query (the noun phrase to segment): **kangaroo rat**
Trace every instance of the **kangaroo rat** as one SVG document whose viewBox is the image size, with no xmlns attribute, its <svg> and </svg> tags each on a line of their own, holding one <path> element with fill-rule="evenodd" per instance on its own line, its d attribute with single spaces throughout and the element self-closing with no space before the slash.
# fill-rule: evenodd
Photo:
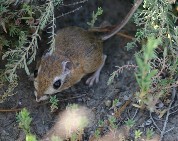
<svg viewBox="0 0 178 141">
<path fill-rule="evenodd" d="M 36 101 L 38 102 L 47 99 L 49 95 L 59 92 L 68 88 L 72 86 L 81 80 L 86 74 L 93 73 L 93 75 L 87 79 L 86 83 L 90 86 L 95 82 L 98 83 L 99 79 L 100 72 L 104 64 L 107 56 L 103 54 L 102 41 L 106 40 L 116 34 L 128 21 L 140 4 L 141 4 L 142 0 L 138 0 L 134 5 L 121 24 L 120 24 L 108 34 L 101 37 L 96 36 L 92 33 L 78 27 L 70 27 L 64 28 L 58 31 L 55 38 L 55 51 L 51 54 L 48 52 L 42 56 L 40 64 L 38 70 L 35 70 L 34 74 L 35 78 L 34 81 Z"/>
</svg>

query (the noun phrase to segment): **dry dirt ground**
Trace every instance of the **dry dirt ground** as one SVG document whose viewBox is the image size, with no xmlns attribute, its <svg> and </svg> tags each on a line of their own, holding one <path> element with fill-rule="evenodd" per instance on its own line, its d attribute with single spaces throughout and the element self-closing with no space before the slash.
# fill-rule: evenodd
<svg viewBox="0 0 178 141">
<path fill-rule="evenodd" d="M 55 123 L 59 114 L 63 111 L 68 104 L 78 104 L 93 110 L 94 118 L 93 125 L 85 130 L 83 138 L 84 141 L 88 141 L 90 136 L 94 133 L 98 125 L 99 120 L 106 120 L 113 114 L 113 110 L 106 106 L 106 101 L 111 101 L 115 99 L 119 99 L 118 108 L 122 106 L 126 102 L 127 98 L 132 96 L 138 89 L 137 83 L 136 83 L 133 70 L 124 69 L 113 82 L 110 86 L 106 84 L 112 72 L 117 69 L 115 66 L 121 66 L 130 63 L 135 64 L 134 59 L 134 54 L 137 49 L 129 51 L 127 51 L 125 47 L 127 43 L 131 41 L 130 39 L 120 36 L 116 36 L 104 42 L 104 53 L 108 56 L 104 67 L 101 73 L 100 82 L 92 87 L 88 87 L 85 83 L 86 77 L 80 82 L 71 88 L 58 94 L 59 103 L 58 110 L 52 114 L 50 111 L 50 104 L 45 102 L 39 103 L 35 102 L 33 82 L 29 81 L 24 71 L 19 71 L 20 77 L 19 85 L 16 89 L 16 94 L 13 96 L 8 98 L 5 102 L 0 104 L 0 109 L 14 109 L 14 112 L 0 112 L 0 141 L 7 141 L 24 140 L 24 135 L 23 130 L 19 129 L 18 124 L 16 121 L 16 109 L 22 108 L 26 107 L 29 111 L 32 118 L 31 132 L 36 135 L 38 139 L 43 137 Z M 103 15 L 97 20 L 96 26 L 98 26 L 104 21 L 114 24 L 121 22 L 123 18 L 127 13 L 131 7 L 131 2 L 128 0 L 115 0 L 109 1 L 92 0 L 80 5 L 65 7 L 61 7 L 56 11 L 56 15 L 69 11 L 81 6 L 81 9 L 73 13 L 57 19 L 57 29 L 68 26 L 79 26 L 84 28 L 88 28 L 87 22 L 90 21 L 92 11 L 96 11 L 97 7 L 102 7 L 104 11 Z M 136 123 L 129 135 L 129 140 L 133 140 L 134 134 L 133 135 L 134 130 L 139 129 L 145 134 L 145 129 L 152 128 L 154 129 L 155 133 L 160 134 L 159 130 L 154 125 L 150 120 L 149 111 L 140 111 L 133 107 L 130 103 L 117 120 L 117 128 L 119 129 L 128 118 L 134 118 Z M 175 128 L 164 135 L 164 141 L 174 141 L 178 140 L 178 114 L 176 113 L 169 117 L 167 129 Z M 129 35 L 134 36 L 136 28 L 131 22 L 124 27 L 123 31 Z M 39 46 L 43 51 L 47 46 L 45 41 L 47 35 L 43 34 L 44 38 L 40 42 Z M 161 129 L 163 126 L 165 117 L 157 121 L 157 116 L 153 114 L 155 121 Z M 30 70 L 33 72 L 35 63 L 30 66 Z M 176 100 L 174 104 L 178 103 Z M 107 128 L 105 132 L 109 131 Z"/>
</svg>

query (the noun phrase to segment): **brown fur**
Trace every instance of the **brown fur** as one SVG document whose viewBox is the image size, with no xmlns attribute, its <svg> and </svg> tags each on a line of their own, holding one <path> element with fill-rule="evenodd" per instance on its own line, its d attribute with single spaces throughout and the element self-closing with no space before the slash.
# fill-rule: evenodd
<svg viewBox="0 0 178 141">
<path fill-rule="evenodd" d="M 72 68 L 70 76 L 67 77 L 64 83 L 60 89 L 60 91 L 61 91 L 70 87 L 80 81 L 83 76 L 89 73 L 95 72 L 99 67 L 102 63 L 103 52 L 102 47 L 102 41 L 99 39 L 94 35 L 78 27 L 68 27 L 58 31 L 56 37 L 55 41 L 56 43 L 55 52 L 50 56 L 42 57 L 41 64 L 41 69 L 36 79 L 36 80 L 38 84 L 38 91 L 37 89 L 38 96 L 43 96 L 45 90 L 52 84 L 54 77 L 60 75 L 62 72 L 62 61 L 68 61 L 72 62 Z"/>
</svg>

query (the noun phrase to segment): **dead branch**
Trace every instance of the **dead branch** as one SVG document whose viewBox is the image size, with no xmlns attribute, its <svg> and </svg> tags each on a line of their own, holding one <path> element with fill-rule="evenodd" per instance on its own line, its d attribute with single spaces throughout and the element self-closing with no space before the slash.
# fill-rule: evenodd
<svg viewBox="0 0 178 141">
<path fill-rule="evenodd" d="M 162 140 L 164 135 L 167 131 L 166 130 L 165 132 L 166 128 L 169 118 L 170 114 L 170 110 L 175 98 L 176 92 L 176 90 L 174 86 L 173 90 L 170 104 L 169 105 L 166 116 L 166 119 L 164 123 L 163 130 L 162 128 L 161 134 L 160 141 Z"/>
<path fill-rule="evenodd" d="M 110 32 L 117 26 L 109 26 L 105 27 L 95 27 L 88 30 L 88 31 L 93 32 L 102 32 L 100 33 L 106 32 Z M 134 39 L 134 37 L 126 34 L 127 33 L 123 33 L 119 32 L 121 33 L 116 33 L 117 36 L 119 36 L 132 40 Z"/>
</svg>

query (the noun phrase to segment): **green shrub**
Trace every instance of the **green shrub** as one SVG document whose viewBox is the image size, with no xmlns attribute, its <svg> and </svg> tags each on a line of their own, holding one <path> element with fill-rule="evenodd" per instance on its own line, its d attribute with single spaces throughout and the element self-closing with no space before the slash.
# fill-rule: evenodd
<svg viewBox="0 0 178 141">
<path fill-rule="evenodd" d="M 172 4 L 173 2 L 166 0 L 143 0 L 143 7 L 139 8 L 134 15 L 133 19 L 135 23 L 138 28 L 134 38 L 132 42 L 128 43 L 126 47 L 129 50 L 135 47 L 139 44 L 137 43 L 142 44 L 142 48 L 139 52 L 135 54 L 136 61 L 136 65 L 127 65 L 119 67 L 118 66 L 118 70 L 114 71 L 108 81 L 108 84 L 111 84 L 115 76 L 116 76 L 126 68 L 133 68 L 137 70 L 135 74 L 137 82 L 140 88 L 139 92 L 136 92 L 135 96 L 139 104 L 134 104 L 134 106 L 141 108 L 147 107 L 152 112 L 156 110 L 155 107 L 156 104 L 160 98 L 164 98 L 164 96 L 169 95 L 172 87 L 176 87 L 178 85 L 176 81 L 176 76 L 178 73 L 178 57 L 177 53 L 178 41 L 178 28 L 175 24 L 176 20 L 178 19 L 176 15 L 174 15 Z"/>
<path fill-rule="evenodd" d="M 28 75 L 30 75 L 29 68 L 28 70 L 28 65 L 32 63 L 35 59 L 38 47 L 38 41 L 40 38 L 40 32 L 45 28 L 47 24 L 51 24 L 51 31 L 50 52 L 54 51 L 55 47 L 55 42 L 54 38 L 55 34 L 54 32 L 55 26 L 54 7 L 61 4 L 64 1 L 60 0 L 46 0 L 43 5 L 36 2 L 30 3 L 26 2 L 20 3 L 19 1 L 13 2 L 15 1 L 10 1 L 2 0 L 0 6 L 0 17 L 1 21 L 0 32 L 1 35 L 0 40 L 0 56 L 2 51 L 3 53 L 2 59 L 6 61 L 5 70 L 1 71 L 0 78 L 3 85 L 7 81 L 11 83 L 17 83 L 18 78 L 17 73 L 17 69 L 23 68 Z M 0 97 L 1 103 L 7 95 L 5 94 Z M 14 87 L 11 87 L 11 92 L 16 87 L 14 84 Z M 6 91 L 6 93 L 8 92 L 10 91 Z"/>
</svg>

